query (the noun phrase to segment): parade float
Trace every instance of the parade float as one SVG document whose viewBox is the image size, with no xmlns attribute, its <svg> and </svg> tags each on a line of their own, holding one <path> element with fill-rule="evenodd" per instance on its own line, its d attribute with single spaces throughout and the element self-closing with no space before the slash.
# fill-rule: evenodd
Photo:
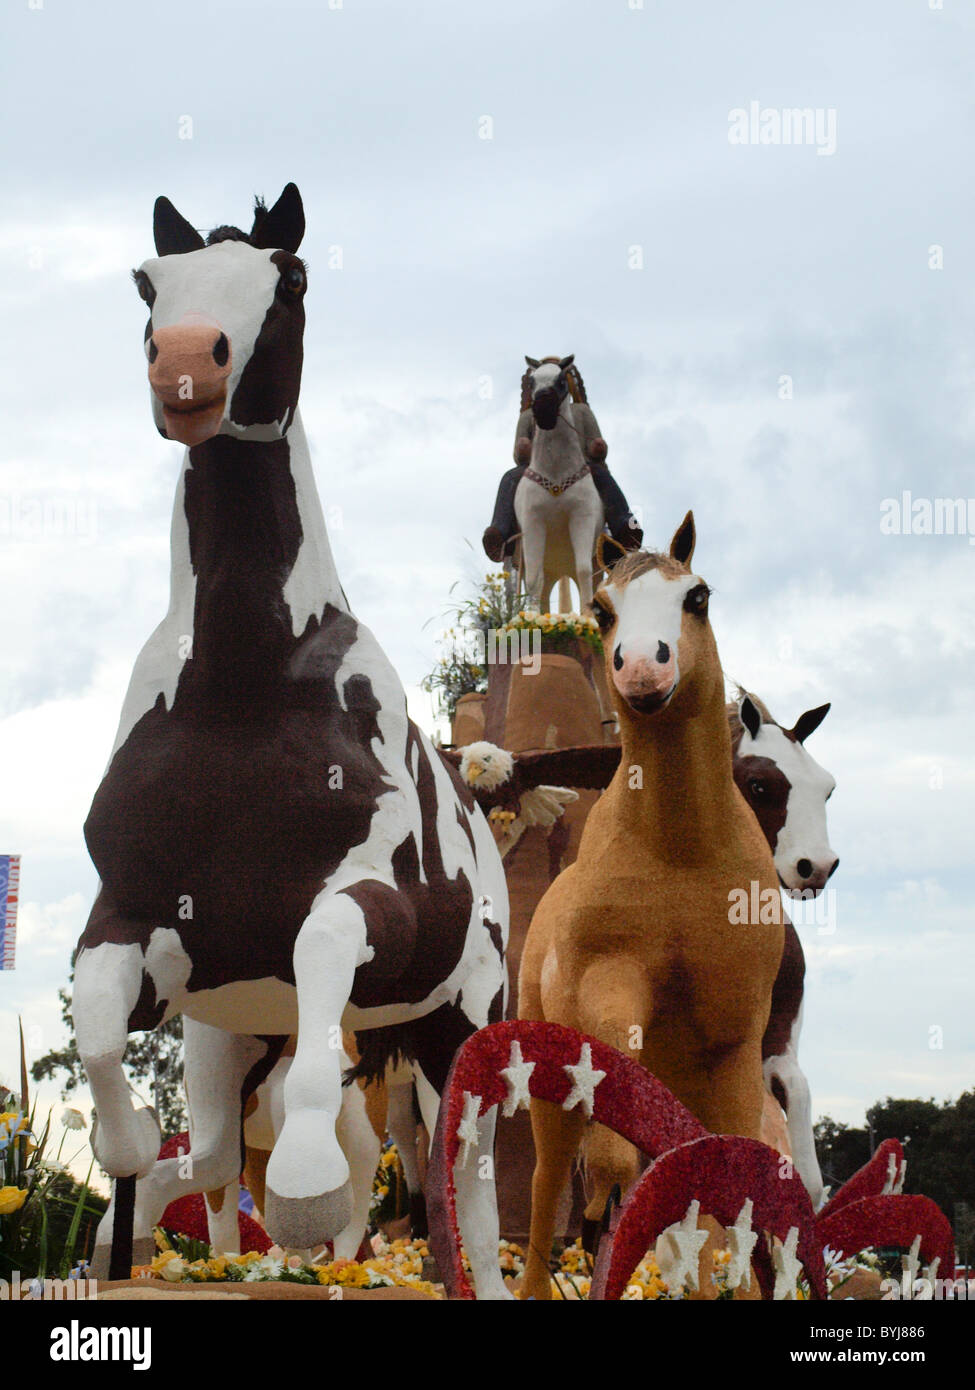
<svg viewBox="0 0 975 1390">
<path fill-rule="evenodd" d="M 114 1185 L 91 1260 L 105 1297 L 510 1298 L 822 1300 L 870 1269 L 870 1250 L 900 1249 L 911 1280 L 953 1267 L 952 1230 L 932 1201 L 903 1193 L 903 1151 L 891 1140 L 823 1206 L 794 1042 L 765 1035 L 803 982 L 779 903 L 776 843 L 736 781 L 735 766 L 774 722 L 743 695 L 730 720 L 689 513 L 664 553 L 649 551 L 606 462 L 607 451 L 573 357 L 527 358 L 512 470 L 503 478 L 484 549 L 504 567 L 490 583 L 507 605 L 474 689 L 453 689 L 450 747 L 440 750 L 406 717 L 404 691 L 375 639 L 352 615 L 334 567 L 298 410 L 307 272 L 297 253 L 305 225 L 298 189 L 289 184 L 271 209 L 258 202 L 250 232 L 222 225 L 204 239 L 164 198 L 154 208 L 156 253 L 134 275 L 150 316 L 145 335 L 154 424 L 186 449 L 173 512 L 171 608 L 137 659 L 110 761 L 84 830 L 101 886 L 77 953 L 73 1008 L 78 1047 L 98 1110 L 91 1151 Z M 410 1100 L 431 1144 L 424 1183 L 430 1234 L 367 1234 L 369 1199 L 395 1093 Z M 153 1109 L 133 1106 L 122 1066 L 128 1036 L 183 1015 L 189 1132 L 164 1144 Z M 266 1105 L 259 1220 L 237 1213 L 242 1131 L 261 1103 Z M 30 1169 L 23 1113 L 2 1116 L 18 1194 Z M 728 913 L 730 895 L 756 885 L 775 911 L 739 927 Z M 836 867 L 800 853 L 813 892 Z M 799 747 L 825 709 L 778 733 Z"/>
</svg>

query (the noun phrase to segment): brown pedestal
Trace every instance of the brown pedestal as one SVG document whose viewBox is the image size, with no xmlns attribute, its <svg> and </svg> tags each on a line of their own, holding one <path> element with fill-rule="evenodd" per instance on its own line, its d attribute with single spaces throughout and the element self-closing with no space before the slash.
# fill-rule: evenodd
<svg viewBox="0 0 975 1390">
<path fill-rule="evenodd" d="M 543 654 L 538 672 L 519 664 L 491 666 L 487 697 L 467 697 L 459 703 L 451 737 L 456 745 L 483 737 L 513 752 L 618 742 L 609 724 L 602 665 L 589 646 L 578 641 L 571 654 Z M 584 789 L 552 829 L 528 828 L 504 860 L 511 909 L 508 960 L 510 991 L 508 1017 L 518 1017 L 518 972 L 527 931 L 538 902 L 558 873 L 575 860 L 585 820 L 599 793 Z M 501 1232 L 505 1238 L 525 1243 L 529 1230 L 531 1181 L 534 1168 L 534 1151 L 528 1112 L 520 1111 L 510 1119 L 500 1119 L 496 1155 Z M 573 1185 L 572 1210 L 566 1209 L 564 1229 L 571 1237 L 578 1233 L 584 1199 L 579 1174 Z M 477 734 L 468 733 L 483 714 L 483 726 Z M 475 716 L 473 700 L 484 700 Z"/>
</svg>

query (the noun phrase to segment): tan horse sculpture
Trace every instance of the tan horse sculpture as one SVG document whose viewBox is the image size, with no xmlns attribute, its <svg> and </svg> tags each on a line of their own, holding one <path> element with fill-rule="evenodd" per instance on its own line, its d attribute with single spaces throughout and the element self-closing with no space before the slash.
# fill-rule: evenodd
<svg viewBox="0 0 975 1390">
<path fill-rule="evenodd" d="M 520 975 L 520 1016 L 572 1026 L 635 1056 L 713 1132 L 759 1138 L 763 1106 L 762 1040 L 784 942 L 778 881 L 769 845 L 733 780 L 722 671 L 708 616 L 708 587 L 690 568 L 696 538 L 690 512 L 671 541 L 669 555 L 623 551 L 592 604 L 603 634 L 608 681 L 617 698 L 623 757 L 615 777 L 588 817 L 576 861 L 558 877 L 538 905 L 528 933 Z M 549 1298 L 549 1264 L 557 1207 L 588 1119 L 585 1101 L 569 1110 L 533 1099 L 531 1109 L 537 1159 L 532 1191 L 531 1242 L 522 1297 Z M 639 1172 L 636 1149 L 601 1126 L 594 1131 L 586 1156 L 595 1192 L 586 1217 L 599 1220 L 615 1184 L 625 1189 Z M 728 907 L 743 889 L 762 907 L 756 922 L 732 926 Z M 617 548 L 604 540 L 598 558 L 605 567 Z"/>
</svg>

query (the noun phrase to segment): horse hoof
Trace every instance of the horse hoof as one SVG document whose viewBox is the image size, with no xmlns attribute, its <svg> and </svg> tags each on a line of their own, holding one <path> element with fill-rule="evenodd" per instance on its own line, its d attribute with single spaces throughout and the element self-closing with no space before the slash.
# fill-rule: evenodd
<svg viewBox="0 0 975 1390">
<path fill-rule="evenodd" d="M 95 1157 L 102 1168 L 113 1177 L 134 1176 L 141 1180 L 152 1170 L 157 1160 L 162 1140 L 156 1113 L 151 1107 L 143 1107 L 134 1113 L 123 1137 L 119 1139 L 115 1134 L 106 1133 L 103 1127 L 93 1123 L 91 1146 Z"/>
<path fill-rule="evenodd" d="M 266 1230 L 273 1241 L 281 1247 L 313 1247 L 333 1238 L 350 1224 L 353 1212 L 353 1196 L 351 1183 L 347 1181 L 338 1188 L 316 1196 L 283 1198 L 267 1186 L 264 1214 Z"/>
</svg>

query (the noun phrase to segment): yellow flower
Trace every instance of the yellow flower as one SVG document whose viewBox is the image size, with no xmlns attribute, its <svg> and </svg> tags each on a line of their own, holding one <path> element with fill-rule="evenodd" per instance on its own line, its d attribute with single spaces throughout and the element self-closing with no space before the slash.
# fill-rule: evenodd
<svg viewBox="0 0 975 1390">
<path fill-rule="evenodd" d="M 19 1210 L 26 1200 L 27 1190 L 14 1186 L 5 1186 L 0 1189 L 0 1215 L 9 1215 Z"/>
</svg>

